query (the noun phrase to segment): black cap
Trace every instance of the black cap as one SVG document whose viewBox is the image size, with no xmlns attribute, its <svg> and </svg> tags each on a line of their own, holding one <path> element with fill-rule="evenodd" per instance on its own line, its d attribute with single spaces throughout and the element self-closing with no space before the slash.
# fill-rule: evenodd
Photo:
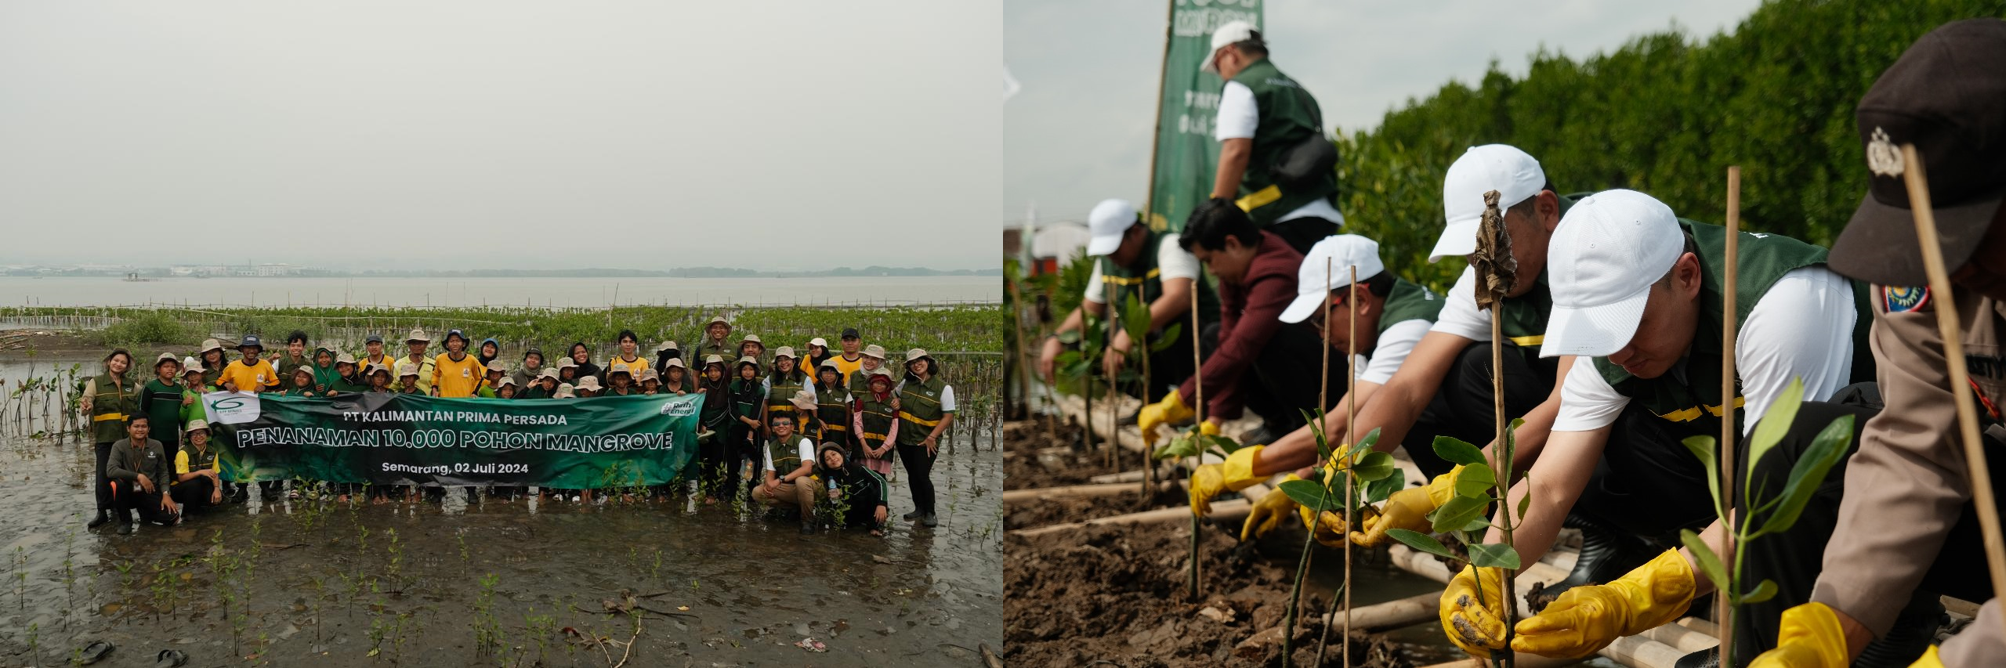
<svg viewBox="0 0 2006 668">
<path fill-rule="evenodd" d="M 365 343 L 382 343 L 383 341 L 382 336 L 375 334 L 371 334 L 366 337 Z"/>
<path fill-rule="evenodd" d="M 840 338 L 845 339 L 851 339 L 860 338 L 860 336 L 857 329 L 853 328 L 845 328 L 841 334 Z"/>
<path fill-rule="evenodd" d="M 1856 109 L 1858 130 L 1865 145 L 1870 189 L 1830 253 L 1829 267 L 1844 275 L 1879 285 L 1914 286 L 1927 282 L 1904 177 L 1905 167 L 1899 147 L 1912 143 L 1922 159 L 1947 272 L 1962 267 L 1987 232 L 2006 194 L 2006 20 L 1983 18 L 1948 23 L 1921 37 L 1875 81 Z"/>
</svg>

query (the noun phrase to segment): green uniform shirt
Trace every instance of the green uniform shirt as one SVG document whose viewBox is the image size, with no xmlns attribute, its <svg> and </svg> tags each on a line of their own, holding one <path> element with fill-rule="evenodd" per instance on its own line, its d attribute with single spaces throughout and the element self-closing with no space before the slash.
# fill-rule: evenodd
<svg viewBox="0 0 2006 668">
<path fill-rule="evenodd" d="M 181 423 L 183 388 L 180 384 L 171 385 L 164 383 L 156 377 L 145 384 L 140 391 L 141 410 L 148 418 L 156 439 L 166 443 L 178 443 Z"/>
</svg>

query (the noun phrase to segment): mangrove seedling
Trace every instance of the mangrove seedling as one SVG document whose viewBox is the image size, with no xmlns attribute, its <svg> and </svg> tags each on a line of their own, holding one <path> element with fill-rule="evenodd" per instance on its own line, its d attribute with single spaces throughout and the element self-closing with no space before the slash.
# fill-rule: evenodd
<svg viewBox="0 0 2006 668">
<path fill-rule="evenodd" d="M 1393 479 L 1398 472 L 1390 455 L 1373 449 L 1379 437 L 1379 429 L 1372 430 L 1340 456 L 1333 450 L 1323 429 L 1325 411 L 1319 410 L 1317 415 L 1307 416 L 1319 453 L 1319 458 L 1332 464 L 1323 468 L 1317 480 L 1293 480 L 1282 483 L 1278 490 L 1306 509 L 1314 509 L 1310 516 L 1316 518 L 1320 527 L 1327 511 L 1366 507 L 1357 496 L 1364 491 L 1370 501 L 1375 493 L 1381 500 L 1405 481 Z M 1304 538 L 1287 608 L 1283 629 L 1283 664 L 1289 666 L 1293 658 L 1293 641 L 1300 604 L 1301 587 L 1308 570 L 1315 533 L 1313 528 Z M 1340 471 L 1351 471 L 1344 486 L 1337 487 Z M 1354 525 L 1356 518 L 1346 517 L 1347 526 Z M 1366 483 L 1364 488 L 1354 483 Z"/>
</svg>

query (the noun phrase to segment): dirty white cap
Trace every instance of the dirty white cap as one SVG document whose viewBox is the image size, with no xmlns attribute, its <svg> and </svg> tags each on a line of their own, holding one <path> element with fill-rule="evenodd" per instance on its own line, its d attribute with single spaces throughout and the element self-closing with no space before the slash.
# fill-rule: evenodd
<svg viewBox="0 0 2006 668">
<path fill-rule="evenodd" d="M 680 350 L 678 344 L 672 340 L 667 340 L 660 344 L 655 350 L 658 353 L 665 352 L 671 350 Z"/>
<path fill-rule="evenodd" d="M 1430 253 L 1429 262 L 1435 262 L 1444 257 L 1460 257 L 1475 251 L 1477 231 L 1485 208 L 1483 194 L 1494 189 L 1500 193 L 1499 206 L 1501 212 L 1536 195 L 1545 188 L 1546 178 L 1538 161 L 1517 147 L 1501 144 L 1491 144 L 1470 148 L 1449 167 L 1444 180 L 1443 199 L 1446 226 L 1442 235 Z"/>
<path fill-rule="evenodd" d="M 189 372 L 207 372 L 199 359 L 192 357 L 185 357 L 182 362 L 184 369 L 183 371 L 184 375 Z"/>
<path fill-rule="evenodd" d="M 161 352 L 156 358 L 154 365 L 157 369 L 161 362 L 174 362 L 179 364 L 181 359 L 171 352 Z"/>
<path fill-rule="evenodd" d="M 593 376 L 587 376 L 578 380 L 574 387 L 577 390 L 589 390 L 596 391 L 601 389 L 598 379 Z"/>
<path fill-rule="evenodd" d="M 828 346 L 826 340 L 821 337 L 816 337 L 809 340 L 809 345 L 822 347 L 826 349 Z"/>
<path fill-rule="evenodd" d="M 499 358 L 490 361 L 486 366 L 486 371 L 491 372 L 501 372 L 505 373 L 508 371 L 506 363 Z"/>
<path fill-rule="evenodd" d="M 1548 277 L 1553 305 L 1540 357 L 1568 355 L 1597 357 L 1612 354 L 1627 345 L 1638 327 L 1651 286 L 1662 278 L 1683 253 L 1684 235 L 1670 207 L 1641 192 L 1620 189 L 1598 193 L 1575 203 L 1561 220 L 1549 244 Z"/>
<path fill-rule="evenodd" d="M 422 342 L 429 343 L 430 339 L 421 328 L 414 328 L 407 336 L 406 343 L 415 342 Z"/>
<path fill-rule="evenodd" d="M 1123 235 L 1129 228 L 1140 220 L 1137 210 L 1131 203 L 1120 199 L 1108 199 L 1097 204 L 1091 212 L 1089 218 L 1090 239 L 1086 249 L 1087 256 L 1106 256 L 1118 249 Z"/>
<path fill-rule="evenodd" d="M 352 365 L 357 363 L 356 359 L 349 353 L 343 352 L 337 355 L 336 364 L 350 364 Z"/>
<path fill-rule="evenodd" d="M 794 350 L 791 346 L 782 346 L 776 350 L 774 357 L 777 359 L 782 357 L 793 358 L 797 357 Z"/>
<path fill-rule="evenodd" d="M 1253 25 L 1243 20 L 1235 20 L 1219 26 L 1212 35 L 1210 51 L 1203 60 L 1200 67 L 1202 72 L 1217 72 L 1215 58 L 1218 51 L 1225 46 L 1252 39 L 1255 29 Z"/>
<path fill-rule="evenodd" d="M 419 368 L 416 364 L 406 361 L 398 364 L 398 373 L 399 377 L 419 377 Z"/>
<path fill-rule="evenodd" d="M 1352 282 L 1352 268 L 1356 267 L 1357 278 L 1361 281 L 1372 278 L 1385 270 L 1379 255 L 1379 246 L 1376 241 L 1356 234 L 1345 234 L 1328 237 L 1312 246 L 1299 268 L 1298 295 L 1279 317 L 1282 322 L 1291 324 L 1303 322 L 1324 303 L 1330 291 L 1349 286 Z"/>
</svg>

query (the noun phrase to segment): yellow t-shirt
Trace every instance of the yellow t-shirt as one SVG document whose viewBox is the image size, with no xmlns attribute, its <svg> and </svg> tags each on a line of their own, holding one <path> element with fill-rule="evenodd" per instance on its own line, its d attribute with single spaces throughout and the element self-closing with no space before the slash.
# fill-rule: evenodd
<svg viewBox="0 0 2006 668">
<path fill-rule="evenodd" d="M 458 362 L 452 361 L 448 352 L 436 357 L 432 384 L 437 389 L 439 398 L 465 398 L 475 396 L 481 383 L 485 378 L 485 368 L 474 354 L 467 354 Z"/>
<path fill-rule="evenodd" d="M 260 387 L 275 388 L 281 384 L 276 370 L 268 360 L 259 359 L 255 365 L 247 366 L 239 359 L 225 366 L 218 381 L 219 387 L 222 382 L 234 382 L 238 391 L 247 392 L 257 392 Z"/>
<path fill-rule="evenodd" d="M 847 386 L 853 373 L 857 371 L 861 368 L 861 361 L 864 356 L 860 353 L 855 361 L 847 360 L 839 353 L 831 357 L 837 367 L 843 373 L 843 383 Z M 811 376 L 818 371 L 811 370 Z"/>
<path fill-rule="evenodd" d="M 193 445 L 178 450 L 175 459 L 174 471 L 176 475 L 185 475 L 197 470 L 215 470 L 215 462 L 213 454 L 205 457 L 204 465 L 191 467 L 191 457 L 189 451 L 193 449 Z"/>
</svg>

